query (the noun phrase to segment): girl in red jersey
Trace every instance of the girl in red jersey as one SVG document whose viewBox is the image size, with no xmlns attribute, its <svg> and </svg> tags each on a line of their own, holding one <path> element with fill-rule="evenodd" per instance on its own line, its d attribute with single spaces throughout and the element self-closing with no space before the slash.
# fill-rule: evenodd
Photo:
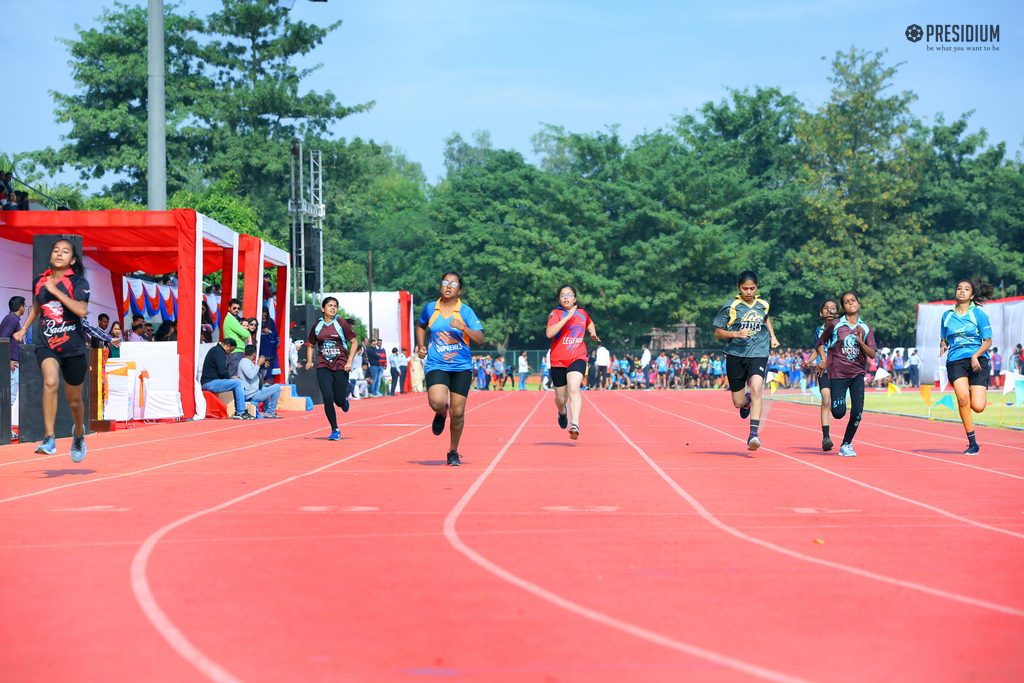
<svg viewBox="0 0 1024 683">
<path fill-rule="evenodd" d="M 596 342 L 600 343 L 594 324 L 586 312 L 578 308 L 576 289 L 565 284 L 558 291 L 559 306 L 550 313 L 547 323 L 546 336 L 552 340 L 550 376 L 554 387 L 559 426 L 564 429 L 568 427 L 571 440 L 579 438 L 579 420 L 582 401 L 580 387 L 587 368 L 587 352 L 584 336 L 585 331 Z M 565 413 L 567 400 L 569 414 Z"/>
</svg>

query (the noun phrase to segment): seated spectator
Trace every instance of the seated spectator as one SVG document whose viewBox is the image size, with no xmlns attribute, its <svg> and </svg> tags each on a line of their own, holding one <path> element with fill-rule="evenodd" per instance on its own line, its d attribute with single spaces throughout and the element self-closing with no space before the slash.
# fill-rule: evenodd
<svg viewBox="0 0 1024 683">
<path fill-rule="evenodd" d="M 350 396 L 355 399 L 369 398 L 369 383 L 366 378 L 369 373 L 368 365 L 364 364 L 358 365 L 354 362 L 349 377 Z"/>
<path fill-rule="evenodd" d="M 157 330 L 155 334 L 155 341 L 167 341 L 167 338 L 171 330 L 171 320 L 164 320 L 161 324 Z"/>
<path fill-rule="evenodd" d="M 123 332 L 122 331 L 122 323 L 116 319 L 111 325 L 108 332 L 114 341 L 110 343 L 109 357 L 115 359 L 120 357 L 120 350 L 119 348 L 122 341 Z"/>
<path fill-rule="evenodd" d="M 129 342 L 144 342 L 149 340 L 145 338 L 145 323 L 141 320 L 137 320 L 133 322 L 128 339 Z"/>
<path fill-rule="evenodd" d="M 8 193 L 6 198 L 6 202 L 3 206 L 3 211 L 15 211 L 19 209 L 17 202 L 15 193 Z"/>
<path fill-rule="evenodd" d="M 16 193 L 18 197 L 18 209 L 26 211 L 30 210 L 29 201 L 29 193 L 26 191 L 20 191 Z"/>
<path fill-rule="evenodd" d="M 147 321 L 144 325 L 144 331 L 142 336 L 146 338 L 146 341 L 154 341 L 154 332 L 152 324 Z"/>
<path fill-rule="evenodd" d="M 229 391 L 233 392 L 235 410 L 234 419 L 256 419 L 246 412 L 244 386 L 241 380 L 230 378 L 227 367 L 227 354 L 235 352 L 236 344 L 233 339 L 226 339 L 209 349 L 204 363 L 201 378 L 201 386 L 203 390 L 218 393 Z"/>
<path fill-rule="evenodd" d="M 244 355 L 238 365 L 239 380 L 243 383 L 244 388 L 245 400 L 254 403 L 266 402 L 263 417 L 268 418 L 279 418 L 276 412 L 282 384 L 269 384 L 260 389 L 260 369 L 268 364 L 269 360 L 261 356 L 257 357 L 257 346 L 249 345 L 245 348 Z"/>
</svg>

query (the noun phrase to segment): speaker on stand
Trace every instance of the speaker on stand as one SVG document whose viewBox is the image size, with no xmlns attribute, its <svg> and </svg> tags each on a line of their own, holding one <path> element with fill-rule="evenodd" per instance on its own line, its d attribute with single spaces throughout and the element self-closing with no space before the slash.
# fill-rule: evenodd
<svg viewBox="0 0 1024 683">
<path fill-rule="evenodd" d="M 292 326 L 290 332 L 291 341 L 298 341 L 307 342 L 310 331 L 314 329 L 321 316 L 320 310 L 312 305 L 293 305 L 291 309 L 291 316 Z M 315 366 L 310 370 L 305 370 L 306 347 L 302 346 L 298 351 L 299 361 L 294 382 L 298 395 L 311 398 L 315 405 L 321 405 L 323 401 L 317 379 Z"/>
</svg>

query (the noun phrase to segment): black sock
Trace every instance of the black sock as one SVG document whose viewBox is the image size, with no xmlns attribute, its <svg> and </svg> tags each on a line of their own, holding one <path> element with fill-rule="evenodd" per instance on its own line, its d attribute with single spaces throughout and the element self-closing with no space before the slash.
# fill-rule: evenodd
<svg viewBox="0 0 1024 683">
<path fill-rule="evenodd" d="M 973 430 L 967 433 L 967 437 L 971 446 L 977 446 L 975 433 Z"/>
<path fill-rule="evenodd" d="M 751 419 L 750 422 L 750 431 L 752 434 L 756 434 L 758 430 L 759 424 L 759 420 Z"/>
<path fill-rule="evenodd" d="M 823 438 L 829 438 L 830 436 L 829 431 L 830 433 L 830 427 L 828 426 L 823 426 L 821 427 L 823 435 Z"/>
</svg>

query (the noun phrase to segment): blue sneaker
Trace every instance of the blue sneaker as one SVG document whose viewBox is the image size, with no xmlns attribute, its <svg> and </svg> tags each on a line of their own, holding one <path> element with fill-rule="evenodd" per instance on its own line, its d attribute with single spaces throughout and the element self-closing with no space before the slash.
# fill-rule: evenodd
<svg viewBox="0 0 1024 683">
<path fill-rule="evenodd" d="M 86 454 L 86 448 L 84 440 L 84 435 L 80 436 L 74 436 L 70 452 L 70 455 L 73 462 L 78 463 L 82 461 Z"/>
<path fill-rule="evenodd" d="M 348 412 L 350 408 L 349 398 L 346 398 L 342 406 L 341 407 L 343 412 Z"/>
<path fill-rule="evenodd" d="M 335 441 L 340 440 L 340 430 L 336 429 L 331 431 L 331 433 L 328 439 L 328 440 L 332 441 Z"/>
<path fill-rule="evenodd" d="M 44 440 L 39 444 L 35 450 L 36 454 L 54 455 L 56 452 L 55 436 L 51 435 L 44 438 Z"/>
</svg>

